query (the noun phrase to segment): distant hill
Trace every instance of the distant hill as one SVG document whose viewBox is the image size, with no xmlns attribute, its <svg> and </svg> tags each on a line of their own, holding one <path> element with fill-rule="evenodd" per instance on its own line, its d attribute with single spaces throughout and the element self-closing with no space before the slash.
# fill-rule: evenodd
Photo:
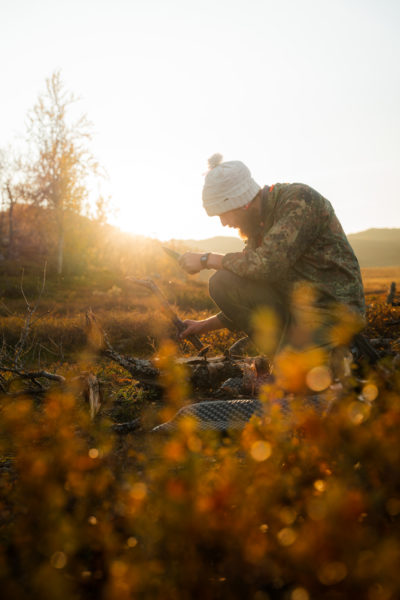
<svg viewBox="0 0 400 600">
<path fill-rule="evenodd" d="M 375 267 L 396 266 L 400 265 L 400 228 L 394 229 L 384 228 L 380 229 L 375 228 L 353 234 L 349 234 L 348 238 L 360 263 L 360 267 Z"/>
<path fill-rule="evenodd" d="M 186 246 L 200 251 L 220 253 L 225 254 L 231 252 L 239 252 L 243 250 L 244 246 L 244 242 L 240 238 L 229 236 L 218 236 L 201 240 L 182 240 L 182 243 Z"/>
<path fill-rule="evenodd" d="M 348 235 L 349 239 L 366 240 L 374 241 L 395 242 L 400 243 L 400 228 L 373 228 L 356 233 L 350 234 Z"/>
<path fill-rule="evenodd" d="M 385 228 L 379 229 L 375 228 L 348 235 L 348 239 L 360 263 L 360 267 L 377 267 L 400 266 L 400 228 L 394 229 Z M 211 251 L 225 254 L 229 252 L 238 252 L 242 250 L 244 245 L 241 239 L 235 237 L 220 236 L 201 240 L 183 240 L 182 242 L 185 246 L 202 251 Z"/>
</svg>

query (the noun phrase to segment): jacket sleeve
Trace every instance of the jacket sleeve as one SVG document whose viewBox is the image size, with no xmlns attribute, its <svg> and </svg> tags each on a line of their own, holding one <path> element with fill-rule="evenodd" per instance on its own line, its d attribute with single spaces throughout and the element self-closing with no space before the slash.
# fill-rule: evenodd
<svg viewBox="0 0 400 600">
<path fill-rule="evenodd" d="M 229 253 L 223 258 L 222 267 L 240 276 L 255 280 L 279 281 L 285 278 L 289 268 L 297 261 L 318 236 L 321 228 L 321 216 L 316 196 L 309 189 L 298 186 L 294 187 L 286 199 L 278 200 L 276 208 L 276 216 L 274 224 L 264 235 L 261 245 L 255 249 L 246 249 L 240 253 Z"/>
</svg>

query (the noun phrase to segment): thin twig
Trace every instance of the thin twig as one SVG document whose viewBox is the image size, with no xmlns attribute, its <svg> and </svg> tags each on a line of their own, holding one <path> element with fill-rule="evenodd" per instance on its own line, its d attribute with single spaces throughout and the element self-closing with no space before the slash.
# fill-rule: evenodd
<svg viewBox="0 0 400 600">
<path fill-rule="evenodd" d="M 27 299 L 23 288 L 24 270 L 25 269 L 22 269 L 21 274 L 20 289 L 23 297 L 27 306 L 27 309 L 30 310 L 30 305 Z"/>
<path fill-rule="evenodd" d="M 6 304 L 2 301 L 0 301 L 0 306 L 1 306 L 12 316 L 16 315 L 15 314 L 12 310 L 8 308 Z"/>
<path fill-rule="evenodd" d="M 42 343 L 38 344 L 38 346 L 39 350 L 43 349 L 47 352 L 53 355 L 54 356 L 59 356 L 60 353 L 49 349 L 47 346 Z M 49 338 L 50 341 L 54 341 L 52 340 Z"/>
<path fill-rule="evenodd" d="M 40 291 L 36 302 L 34 306 L 33 311 L 34 312 L 37 310 L 38 306 L 44 292 L 45 288 L 46 280 L 47 262 L 46 260 L 44 264 L 43 273 L 42 286 Z"/>
</svg>

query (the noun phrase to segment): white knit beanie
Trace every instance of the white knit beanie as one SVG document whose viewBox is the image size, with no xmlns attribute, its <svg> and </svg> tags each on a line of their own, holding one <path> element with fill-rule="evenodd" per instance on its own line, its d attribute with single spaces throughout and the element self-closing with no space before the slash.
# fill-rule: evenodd
<svg viewBox="0 0 400 600">
<path fill-rule="evenodd" d="M 242 207 L 249 203 L 257 194 L 261 188 L 252 178 L 249 170 L 243 162 L 239 161 L 232 161 L 222 162 L 223 158 L 221 154 L 215 154 L 208 160 L 209 170 L 206 175 L 202 195 L 203 205 L 209 216 L 220 215 L 228 211 Z"/>
</svg>

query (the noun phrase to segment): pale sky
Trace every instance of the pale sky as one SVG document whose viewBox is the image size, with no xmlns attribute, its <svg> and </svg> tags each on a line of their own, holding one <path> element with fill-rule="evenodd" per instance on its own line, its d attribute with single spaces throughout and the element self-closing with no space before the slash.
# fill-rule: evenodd
<svg viewBox="0 0 400 600">
<path fill-rule="evenodd" d="M 93 152 L 110 175 L 102 190 L 111 195 L 118 213 L 113 222 L 128 232 L 162 238 L 198 238 L 235 233 L 222 228 L 217 217 L 208 218 L 201 205 L 201 192 L 208 156 L 220 151 L 226 160 L 244 160 L 259 185 L 299 181 L 311 185 L 331 200 L 347 234 L 372 227 L 400 227 L 400 0 L 13 0 L 0 0 L 0 45 L 1 67 L 0 110 L 0 148 L 12 143 L 15 136 L 24 134 L 26 115 L 55 69 L 60 69 L 67 88 L 82 98 L 78 106 L 94 124 Z"/>
</svg>

